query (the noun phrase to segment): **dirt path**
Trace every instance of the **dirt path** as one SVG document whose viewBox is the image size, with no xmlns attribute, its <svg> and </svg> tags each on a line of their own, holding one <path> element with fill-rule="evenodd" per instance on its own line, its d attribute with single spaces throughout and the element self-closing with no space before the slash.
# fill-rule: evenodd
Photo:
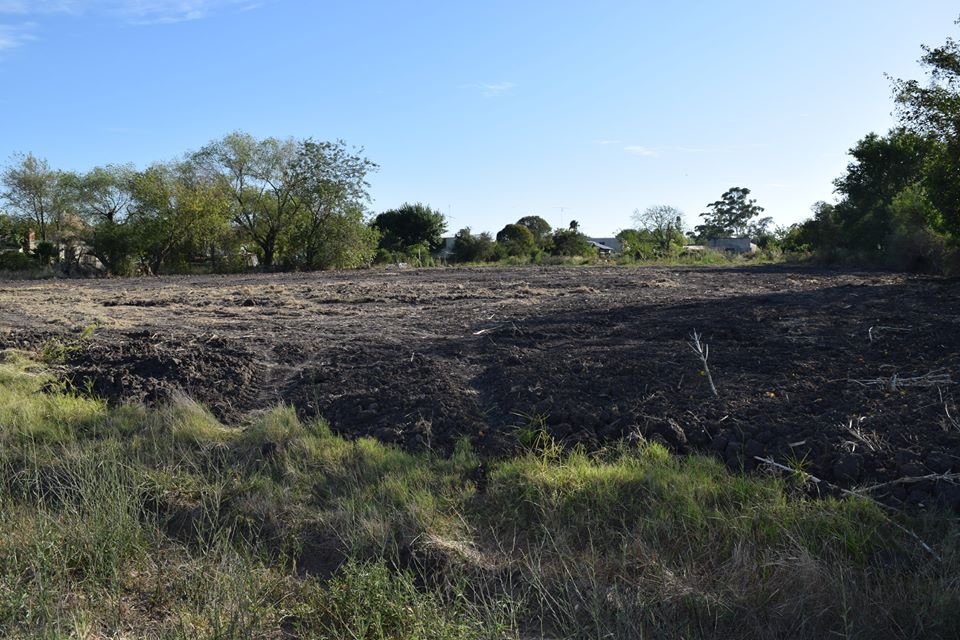
<svg viewBox="0 0 960 640">
<path fill-rule="evenodd" d="M 797 269 L 512 268 L 157 278 L 124 280 L 0 283 L 0 346 L 36 347 L 52 336 L 75 336 L 92 324 L 96 333 L 68 357 L 75 384 L 111 399 L 159 401 L 180 388 L 208 404 L 225 420 L 240 421 L 247 412 L 289 401 L 305 416 L 324 415 L 339 432 L 371 435 L 409 447 L 448 448 L 463 435 L 488 454 L 513 448 L 515 427 L 539 415 L 555 438 L 592 447 L 635 434 L 663 441 L 677 451 L 711 450 L 735 467 L 753 468 L 755 454 L 802 463 L 810 473 L 844 485 L 960 469 L 960 417 L 955 384 L 925 379 L 901 389 L 878 381 L 936 373 L 960 381 L 960 282 L 898 275 Z M 958 487 L 941 482 L 895 487 L 886 499 L 928 504 L 936 500 L 960 506 Z M 695 328 L 710 346 L 710 367 L 720 393 L 714 399 L 686 342 Z"/>
</svg>

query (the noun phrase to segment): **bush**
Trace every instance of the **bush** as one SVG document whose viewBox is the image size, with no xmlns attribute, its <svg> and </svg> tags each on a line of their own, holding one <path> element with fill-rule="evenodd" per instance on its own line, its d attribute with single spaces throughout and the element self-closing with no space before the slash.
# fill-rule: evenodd
<svg viewBox="0 0 960 640">
<path fill-rule="evenodd" d="M 16 252 L 2 252 L 0 255 L 0 271 L 27 271 L 36 269 L 40 266 L 36 259 L 27 254 Z"/>
<path fill-rule="evenodd" d="M 888 267 L 899 270 L 923 273 L 945 273 L 949 257 L 949 251 L 944 237 L 926 228 L 919 228 L 913 231 L 891 234 L 885 245 L 884 263 Z"/>
<path fill-rule="evenodd" d="M 454 257 L 457 262 L 484 262 L 494 258 L 495 244 L 490 234 L 486 232 L 474 236 L 469 227 L 460 230 L 456 235 L 453 249 Z"/>
</svg>

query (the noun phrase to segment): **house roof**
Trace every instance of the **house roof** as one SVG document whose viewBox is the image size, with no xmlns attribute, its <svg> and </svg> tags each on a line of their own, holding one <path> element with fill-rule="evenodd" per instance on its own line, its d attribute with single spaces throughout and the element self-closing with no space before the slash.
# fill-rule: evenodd
<svg viewBox="0 0 960 640">
<path fill-rule="evenodd" d="M 612 252 L 617 251 L 613 247 L 593 239 L 588 239 L 588 242 L 593 246 L 603 251 L 608 251 Z"/>
<path fill-rule="evenodd" d="M 622 243 L 615 237 L 596 237 L 588 239 L 591 241 L 607 247 L 614 252 L 620 251 L 622 247 Z"/>
</svg>

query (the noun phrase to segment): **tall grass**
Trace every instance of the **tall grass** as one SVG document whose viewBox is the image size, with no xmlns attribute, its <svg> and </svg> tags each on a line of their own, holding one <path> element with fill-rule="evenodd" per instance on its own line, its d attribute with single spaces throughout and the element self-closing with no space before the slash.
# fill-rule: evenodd
<svg viewBox="0 0 960 640">
<path fill-rule="evenodd" d="M 157 409 L 113 406 L 60 391 L 44 370 L 23 357 L 7 353 L 0 367 L 0 635 L 7 637 L 256 638 L 685 638 L 955 637 L 960 627 L 958 529 L 949 515 L 896 519 L 936 549 L 937 561 L 870 502 L 857 500 L 809 500 L 788 480 L 733 475 L 710 457 L 674 457 L 659 445 L 619 446 L 590 455 L 533 437 L 528 453 L 508 460 L 482 462 L 464 439 L 450 458 L 406 453 L 366 438 L 353 441 L 334 436 L 323 422 L 302 423 L 291 408 L 277 407 L 235 427 L 221 425 L 206 409 L 183 397 Z"/>
</svg>

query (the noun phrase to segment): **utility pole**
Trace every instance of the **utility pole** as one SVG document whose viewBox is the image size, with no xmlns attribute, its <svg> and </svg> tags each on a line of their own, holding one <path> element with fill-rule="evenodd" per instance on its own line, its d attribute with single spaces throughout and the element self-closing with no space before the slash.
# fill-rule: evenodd
<svg viewBox="0 0 960 640">
<path fill-rule="evenodd" d="M 564 228 L 564 215 L 565 209 L 568 207 L 564 206 L 558 206 L 557 209 L 559 209 L 560 213 L 560 224 L 558 228 Z"/>
</svg>

